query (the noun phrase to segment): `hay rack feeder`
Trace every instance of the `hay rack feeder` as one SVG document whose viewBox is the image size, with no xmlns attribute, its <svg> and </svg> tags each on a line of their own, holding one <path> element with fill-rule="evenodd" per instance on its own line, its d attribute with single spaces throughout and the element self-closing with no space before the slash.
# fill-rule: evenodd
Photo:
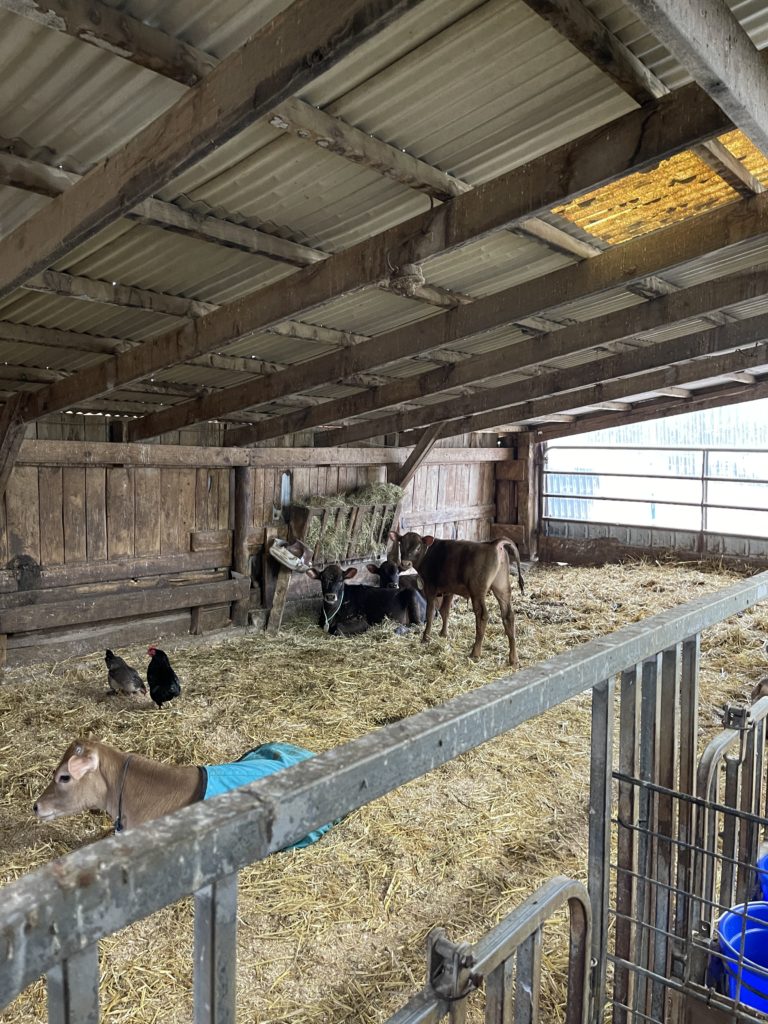
<svg viewBox="0 0 768 1024">
<path fill-rule="evenodd" d="M 292 505 L 289 523 L 289 542 L 300 541 L 312 549 L 312 565 L 336 561 L 342 564 L 385 556 L 389 530 L 398 529 L 402 499 L 390 502 L 328 505 Z M 280 566 L 266 629 L 270 633 L 277 633 L 281 625 L 293 572 L 288 567 Z"/>
</svg>

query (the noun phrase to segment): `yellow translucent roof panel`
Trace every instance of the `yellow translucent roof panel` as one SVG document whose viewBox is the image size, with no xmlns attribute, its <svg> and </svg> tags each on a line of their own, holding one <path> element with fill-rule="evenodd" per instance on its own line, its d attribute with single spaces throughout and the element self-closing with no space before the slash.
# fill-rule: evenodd
<svg viewBox="0 0 768 1024">
<path fill-rule="evenodd" d="M 739 130 L 735 130 L 719 137 L 719 141 L 732 153 L 761 184 L 768 186 L 768 158 Z"/>
<path fill-rule="evenodd" d="M 610 244 L 617 244 L 644 235 L 738 199 L 740 195 L 692 152 L 686 151 L 662 162 L 650 171 L 633 174 L 586 194 L 571 202 L 552 210 L 584 230 Z"/>
</svg>

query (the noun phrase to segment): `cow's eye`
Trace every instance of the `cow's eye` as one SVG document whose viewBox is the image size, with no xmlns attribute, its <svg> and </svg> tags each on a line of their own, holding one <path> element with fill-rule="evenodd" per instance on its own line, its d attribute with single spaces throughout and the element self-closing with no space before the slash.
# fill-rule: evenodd
<svg viewBox="0 0 768 1024">
<path fill-rule="evenodd" d="M 67 783 L 71 780 L 71 776 L 69 774 L 63 773 L 59 776 L 59 782 L 63 783 Z"/>
</svg>

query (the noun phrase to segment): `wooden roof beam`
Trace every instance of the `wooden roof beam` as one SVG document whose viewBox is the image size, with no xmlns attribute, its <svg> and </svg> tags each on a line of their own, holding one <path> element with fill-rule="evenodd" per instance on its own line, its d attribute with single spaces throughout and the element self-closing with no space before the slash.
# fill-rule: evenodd
<svg viewBox="0 0 768 1024">
<path fill-rule="evenodd" d="M 7 294 L 116 219 L 227 140 L 239 133 L 283 100 L 325 72 L 420 0 L 336 0 L 318 6 L 315 0 L 297 0 L 235 52 L 222 61 L 203 81 L 82 179 L 0 242 L 0 298 Z"/>
<path fill-rule="evenodd" d="M 160 337 L 107 372 L 83 373 L 73 385 L 81 397 L 97 395 L 127 375 L 141 376 L 290 317 L 300 310 L 312 309 L 339 295 L 372 285 L 386 277 L 391 263 L 419 262 L 428 256 L 448 251 L 542 211 L 561 199 L 581 193 L 624 174 L 645 167 L 727 126 L 723 113 L 707 100 L 699 107 L 700 91 L 685 88 L 648 109 L 627 114 L 606 126 L 491 181 L 423 215 L 419 215 L 328 259 L 325 263 L 250 295 L 206 318 L 205 327 L 196 324 L 194 332 L 184 328 Z M 441 329 L 449 338 L 426 338 L 438 316 L 419 325 L 425 340 L 383 353 L 380 337 L 332 357 L 309 361 L 286 374 L 271 377 L 264 394 L 221 393 L 207 406 L 173 410 L 131 427 L 131 437 L 136 440 L 251 405 L 326 382 L 452 342 L 451 330 Z M 48 413 L 69 395 L 50 392 L 29 408 L 32 417 Z M 459 317 L 477 304 L 454 310 L 444 316 Z M 613 144 L 606 148 L 606 132 Z"/>
<path fill-rule="evenodd" d="M 668 93 L 668 87 L 579 0 L 523 0 L 527 5 L 547 21 L 593 63 L 641 106 Z M 742 195 L 760 194 L 764 187 L 749 172 L 743 164 L 720 143 L 713 139 L 693 147 L 701 159 Z M 650 6 L 654 0 L 640 0 L 633 6 Z M 678 0 L 669 0 L 674 6 Z"/>
<path fill-rule="evenodd" d="M 768 152 L 768 77 L 764 55 L 759 52 L 735 16 L 722 0 L 626 0 L 628 7 L 639 17 L 658 40 L 665 45 L 700 86 L 717 102 L 730 118 L 762 152 Z"/>
<path fill-rule="evenodd" d="M 186 85 L 194 85 L 216 65 L 216 59 L 182 40 L 175 38 L 132 17 L 125 12 L 108 6 L 98 0 L 4 0 L 0 0 L 0 8 L 25 17 L 47 28 L 54 29 L 110 52 Z"/>
<path fill-rule="evenodd" d="M 539 417 L 617 401 L 664 387 L 681 386 L 714 376 L 724 376 L 733 369 L 760 365 L 768 360 L 768 316 L 758 317 L 750 332 L 732 332 L 735 325 L 690 336 L 683 348 L 678 344 L 676 352 L 668 342 L 659 346 L 663 351 L 662 359 L 669 359 L 669 365 L 654 367 L 648 358 L 628 358 L 627 354 L 603 361 L 605 378 L 600 384 L 583 384 L 589 377 L 588 373 L 570 374 L 562 390 L 555 390 L 553 385 L 557 379 L 563 380 L 563 373 L 551 375 L 552 381 L 543 385 L 552 389 L 548 395 L 540 388 L 528 389 L 528 394 L 510 389 L 509 395 L 517 394 L 515 402 L 480 413 L 474 413 L 446 422 L 440 436 L 448 436 L 515 422 L 520 423 Z M 721 331 L 725 333 L 718 338 L 707 339 L 714 354 L 700 359 L 695 343 Z M 765 339 L 742 349 L 727 351 L 729 344 L 736 336 Z M 317 435 L 323 445 L 343 443 L 337 440 L 342 431 L 332 431 Z M 402 443 L 415 443 L 421 431 L 400 431 Z M 689 357 L 678 362 L 675 357 L 687 351 Z M 377 429 L 376 434 L 391 431 Z M 628 417 L 634 411 L 626 410 Z M 581 386 L 570 389 L 571 384 Z"/>
<path fill-rule="evenodd" d="M 768 271 L 762 270 L 740 275 L 734 275 L 675 292 L 641 306 L 635 306 L 528 339 L 426 374 L 390 382 L 385 388 L 329 402 L 305 415 L 292 414 L 230 432 L 228 444 L 249 444 L 383 408 L 396 403 L 517 370 L 529 369 L 555 358 L 578 353 L 725 306 L 768 293 Z M 551 302 L 554 294 L 564 301 L 616 286 L 626 280 L 627 273 L 646 275 L 653 265 L 679 256 L 682 263 L 695 251 L 703 253 L 717 249 L 731 222 L 726 207 L 702 217 L 695 229 L 685 222 L 656 232 L 654 243 L 643 237 L 610 250 L 588 262 L 567 267 L 538 279 L 479 300 L 472 306 L 451 315 L 464 318 L 454 325 L 443 320 L 401 328 L 397 336 L 422 338 L 427 331 L 449 327 L 471 334 L 512 323 L 527 306 Z M 755 197 L 750 203 L 759 219 L 758 208 L 762 211 L 763 231 L 768 230 L 768 197 Z M 354 428 L 346 434 L 350 441 L 366 436 L 361 425 L 359 436 Z M 377 339 L 384 344 L 386 334 Z"/>
<path fill-rule="evenodd" d="M 683 413 L 706 410 L 768 397 L 768 380 L 762 380 L 753 385 L 732 385 L 728 387 L 718 386 L 698 391 L 687 400 L 674 400 L 644 403 L 623 414 L 605 413 L 577 418 L 575 423 L 564 429 L 536 425 L 533 429 L 536 441 L 555 440 L 560 437 L 634 423 L 645 422 Z"/>
<path fill-rule="evenodd" d="M 768 314 L 725 327 L 704 331 L 564 370 L 554 370 L 531 379 L 477 392 L 475 396 L 422 406 L 417 410 L 406 414 L 398 413 L 359 423 L 345 429 L 326 432 L 323 436 L 332 444 L 349 444 L 373 435 L 370 428 L 376 425 L 375 433 L 401 432 L 426 426 L 439 419 L 450 420 L 465 416 L 489 426 L 493 426 L 501 408 L 503 416 L 508 416 L 510 405 L 551 397 L 555 392 L 564 403 L 563 409 L 571 409 L 604 401 L 619 401 L 626 397 L 657 389 L 650 378 L 657 368 L 670 372 L 654 379 L 657 386 L 677 386 L 713 376 L 759 364 L 752 352 L 732 354 L 724 359 L 718 357 L 740 345 L 759 344 L 768 334 Z M 710 357 L 696 364 L 692 377 L 673 365 L 683 363 L 689 368 L 697 357 Z M 596 373 L 602 374 L 602 382 L 593 385 Z M 612 385 L 606 382 L 634 377 Z M 583 389 L 580 395 L 575 392 L 578 387 Z M 635 376 L 646 373 L 645 379 Z"/>
</svg>

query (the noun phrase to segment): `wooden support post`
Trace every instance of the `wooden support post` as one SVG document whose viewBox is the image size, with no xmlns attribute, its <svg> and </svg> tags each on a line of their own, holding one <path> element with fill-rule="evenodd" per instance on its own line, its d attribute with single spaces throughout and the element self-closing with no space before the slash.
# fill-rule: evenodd
<svg viewBox="0 0 768 1024">
<path fill-rule="evenodd" d="M 404 489 L 410 482 L 421 465 L 428 456 L 438 437 L 444 423 L 438 422 L 431 426 L 424 432 L 403 466 L 396 469 L 392 476 L 391 482 L 395 483 Z"/>
<path fill-rule="evenodd" d="M 266 628 L 266 632 L 272 635 L 277 634 L 280 628 L 287 600 L 288 592 L 292 576 L 292 570 L 282 565 L 279 570 Z"/>
<path fill-rule="evenodd" d="M 248 541 L 253 522 L 253 468 L 249 466 L 237 466 L 234 470 L 235 493 L 234 502 L 233 570 L 251 580 L 251 559 Z M 246 598 L 233 602 L 232 613 L 232 625 L 245 626 L 248 621 L 249 599 Z"/>
<path fill-rule="evenodd" d="M 539 488 L 538 475 L 537 446 L 532 433 L 518 435 L 518 459 L 524 463 L 523 476 L 517 486 L 517 521 L 523 528 L 523 549 L 527 558 L 536 558 L 538 543 L 538 500 Z"/>
<path fill-rule="evenodd" d="M 523 557 L 532 559 L 536 557 L 538 546 L 539 488 L 539 449 L 535 442 L 533 433 L 520 433 L 516 438 L 517 460 L 496 463 L 496 521 L 490 530 L 494 539 L 505 537 L 517 544 Z"/>
<path fill-rule="evenodd" d="M 11 473 L 22 443 L 25 431 L 26 425 L 22 419 L 22 409 L 26 395 L 19 392 L 8 399 L 0 412 L 0 501 L 4 496 Z"/>
</svg>

